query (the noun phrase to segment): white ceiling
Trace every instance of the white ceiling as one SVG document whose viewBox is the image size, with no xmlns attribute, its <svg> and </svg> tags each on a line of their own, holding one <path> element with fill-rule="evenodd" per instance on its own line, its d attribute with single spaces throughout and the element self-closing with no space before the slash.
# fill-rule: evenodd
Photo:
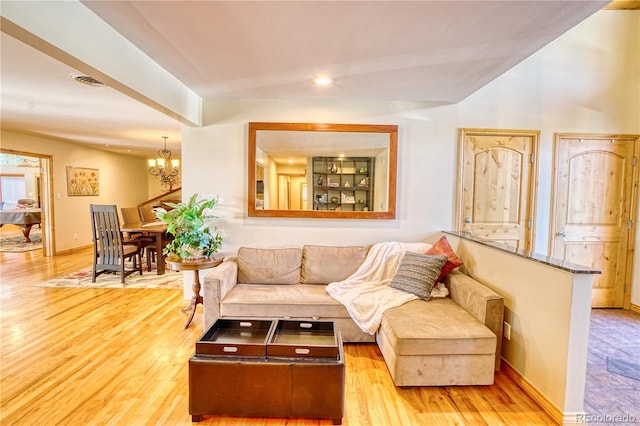
<svg viewBox="0 0 640 426">
<path fill-rule="evenodd" d="M 458 103 L 604 6 L 606 1 L 570 1 L 159 1 L 84 1 L 84 5 L 153 60 L 203 99 L 254 98 L 405 100 L 441 103 Z M 68 77 L 76 71 L 71 62 L 64 64 L 29 45 L 35 43 L 14 30 L 8 35 L 3 24 L 1 37 L 1 111 L 3 128 L 42 135 L 95 146 L 118 152 L 147 157 L 161 147 L 163 135 L 169 135 L 168 148 L 178 152 L 182 123 L 111 87 L 93 88 L 80 85 Z M 317 88 L 311 79 L 318 74 L 329 74 L 336 80 L 332 87 Z M 82 41 L 87 49 L 100 53 L 100 40 L 88 38 Z M 25 2 L 22 7 L 38 8 L 40 2 Z M 65 28 L 65 22 L 55 22 L 56 27 Z M 133 74 L 139 71 L 133 68 L 126 71 Z M 154 79 L 153 74 L 141 78 Z"/>
</svg>

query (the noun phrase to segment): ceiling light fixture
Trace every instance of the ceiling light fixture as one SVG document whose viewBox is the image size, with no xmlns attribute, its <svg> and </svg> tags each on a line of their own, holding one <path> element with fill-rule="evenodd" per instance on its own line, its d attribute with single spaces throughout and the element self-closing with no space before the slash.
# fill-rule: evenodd
<svg viewBox="0 0 640 426">
<path fill-rule="evenodd" d="M 334 80 L 330 77 L 326 76 L 317 76 L 319 77 L 315 77 L 314 80 L 315 84 L 319 86 L 326 86 L 332 84 Z"/>
<path fill-rule="evenodd" d="M 148 160 L 149 167 L 149 174 L 158 178 L 163 186 L 167 187 L 170 192 L 173 188 L 173 186 L 179 183 L 179 159 L 171 159 L 171 151 L 167 149 L 166 142 L 169 136 L 161 136 L 164 140 L 164 148 L 158 151 L 158 158 Z"/>
<path fill-rule="evenodd" d="M 104 83 L 92 77 L 85 75 L 75 74 L 71 74 L 71 76 L 75 81 L 80 83 L 86 85 L 94 87 L 103 87 Z"/>
<path fill-rule="evenodd" d="M 39 160 L 37 159 L 32 160 L 27 158 L 21 157 L 20 161 L 17 163 L 17 167 L 26 168 L 24 167 L 33 168 L 39 167 Z"/>
</svg>

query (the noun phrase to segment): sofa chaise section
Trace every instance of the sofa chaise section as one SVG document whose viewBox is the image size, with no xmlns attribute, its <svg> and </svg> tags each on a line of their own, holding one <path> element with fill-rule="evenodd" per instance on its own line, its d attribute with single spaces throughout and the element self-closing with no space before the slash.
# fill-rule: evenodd
<svg viewBox="0 0 640 426">
<path fill-rule="evenodd" d="M 503 306 L 503 298 L 483 285 L 462 273 L 454 272 L 445 278 L 452 298 L 421 300 L 416 300 L 386 311 L 377 334 L 377 341 L 394 382 L 398 386 L 488 385 L 494 382 L 494 369 L 499 369 L 501 329 Z M 494 331 L 490 327 L 499 323 L 500 327 Z"/>
</svg>

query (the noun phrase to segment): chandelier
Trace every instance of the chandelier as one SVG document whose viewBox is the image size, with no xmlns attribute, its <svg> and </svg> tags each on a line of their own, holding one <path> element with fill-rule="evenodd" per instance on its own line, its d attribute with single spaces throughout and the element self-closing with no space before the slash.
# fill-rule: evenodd
<svg viewBox="0 0 640 426">
<path fill-rule="evenodd" d="M 158 158 L 148 160 L 149 167 L 149 174 L 158 178 L 163 186 L 168 188 L 170 192 L 173 188 L 173 186 L 178 184 L 179 180 L 179 159 L 171 159 L 171 151 L 167 149 L 166 142 L 169 136 L 161 136 L 164 140 L 164 148 L 158 151 Z"/>
</svg>

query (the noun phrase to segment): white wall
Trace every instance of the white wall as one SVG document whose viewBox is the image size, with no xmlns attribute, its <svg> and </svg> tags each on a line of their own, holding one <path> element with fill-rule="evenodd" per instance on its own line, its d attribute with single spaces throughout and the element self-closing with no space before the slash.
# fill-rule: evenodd
<svg viewBox="0 0 640 426">
<path fill-rule="evenodd" d="M 532 129 L 541 131 L 540 142 L 538 208 L 535 248 L 536 252 L 546 254 L 548 249 L 554 132 L 568 132 L 630 134 L 640 134 L 640 11 L 600 11 L 517 66 L 460 103 L 460 127 Z"/>
<path fill-rule="evenodd" d="M 57 140 L 7 131 L 1 131 L 2 148 L 53 156 L 52 166 L 53 174 L 53 204 L 56 248 L 56 252 L 62 251 L 91 244 L 91 227 L 89 211 L 89 204 L 115 204 L 119 207 L 130 206 L 137 206 L 139 202 L 148 198 L 146 182 L 148 178 L 144 159 L 135 157 L 111 153 Z M 100 185 L 100 196 L 67 196 L 66 181 L 66 166 L 94 168 L 99 169 Z M 73 238 L 77 233 L 77 239 Z"/>
<path fill-rule="evenodd" d="M 576 274 L 455 236 L 448 235 L 451 245 L 464 262 L 465 271 L 504 297 L 505 309 L 504 321 L 511 325 L 511 339 L 502 339 L 502 358 L 520 375 L 527 385 L 535 390 L 536 400 L 559 421 L 576 423 L 577 415 L 584 412 L 584 406 L 591 298 L 593 274 Z"/>
<path fill-rule="evenodd" d="M 546 255 L 548 248 L 553 140 L 554 132 L 584 132 L 640 134 L 640 11 L 600 11 L 505 74 L 456 105 L 436 106 L 422 103 L 396 102 L 236 100 L 205 101 L 203 128 L 188 128 L 183 130 L 183 179 L 184 197 L 194 192 L 220 195 L 225 201 L 217 207 L 218 223 L 224 237 L 223 251 L 233 252 L 241 245 L 284 246 L 308 243 L 327 244 L 370 243 L 385 240 L 423 240 L 443 229 L 453 229 L 458 127 L 541 130 L 535 251 Z M 249 121 L 325 122 L 399 124 L 398 211 L 396 220 L 359 220 L 247 218 L 247 125 Z M 640 284 L 636 278 L 631 302 L 640 306 Z"/>
<path fill-rule="evenodd" d="M 460 103 L 459 127 L 523 129 L 540 130 L 540 145 L 535 248 L 536 253 L 548 254 L 551 203 L 554 133 L 570 132 L 620 134 L 640 134 L 640 11 L 605 11 L 597 13 L 503 75 Z M 631 302 L 640 306 L 640 253 L 637 253 Z M 640 243 L 640 231 L 636 236 L 636 244 Z"/>
<path fill-rule="evenodd" d="M 443 227 L 451 227 L 454 184 L 456 106 L 431 107 L 418 103 L 329 102 L 257 100 L 206 102 L 205 128 L 184 128 L 182 154 L 184 165 L 183 199 L 195 192 L 212 195 L 217 194 L 225 200 L 216 207 L 217 223 L 224 238 L 223 251 L 233 252 L 242 245 L 277 246 L 298 246 L 305 243 L 329 244 L 369 243 L 387 240 L 422 240 Z M 399 124 L 399 159 L 398 208 L 396 220 L 364 220 L 247 218 L 247 125 L 248 121 L 273 121 Z"/>
</svg>

